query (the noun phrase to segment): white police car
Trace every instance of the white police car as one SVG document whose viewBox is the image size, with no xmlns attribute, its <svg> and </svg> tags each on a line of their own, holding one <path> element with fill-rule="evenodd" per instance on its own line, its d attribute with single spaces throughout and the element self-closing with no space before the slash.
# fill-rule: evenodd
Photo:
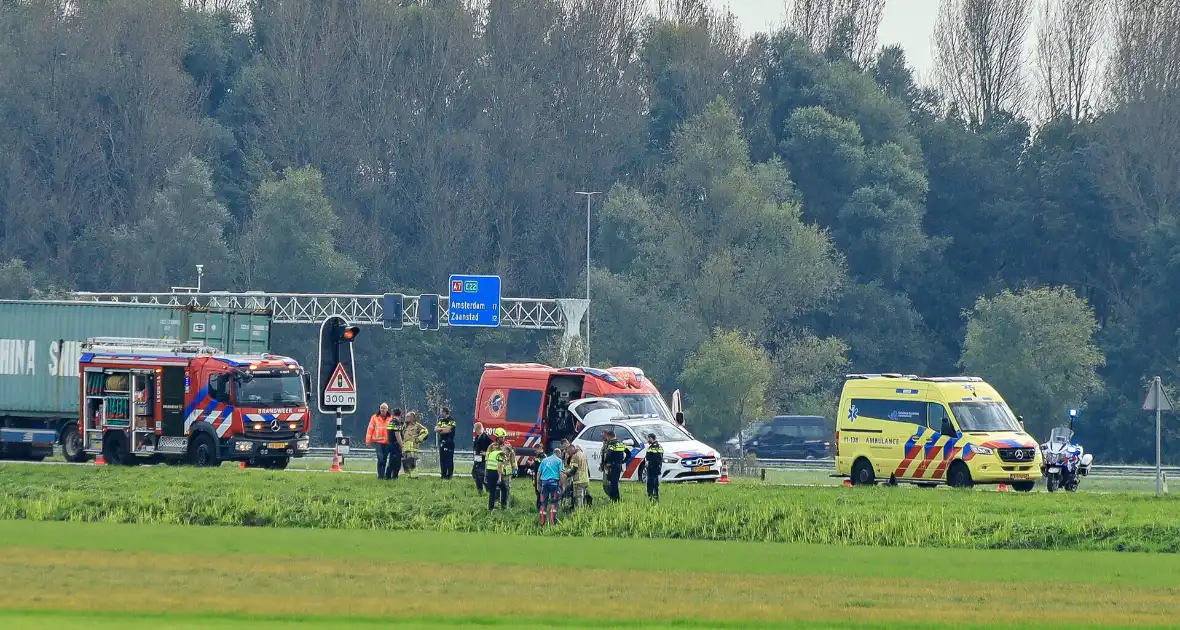
<svg viewBox="0 0 1180 630">
<path fill-rule="evenodd" d="M 662 481 L 671 482 L 689 481 L 714 482 L 720 478 L 722 461 L 718 451 L 692 437 L 686 430 L 657 416 L 627 416 L 617 402 L 608 398 L 585 398 L 570 403 L 569 409 L 578 420 L 578 432 L 573 442 L 586 453 L 590 468 L 590 479 L 601 479 L 603 474 L 599 469 L 604 430 L 613 429 L 616 436 L 629 449 L 622 480 L 646 480 L 645 462 L 647 451 L 646 435 L 653 432 L 664 451 L 664 462 L 660 476 Z"/>
</svg>

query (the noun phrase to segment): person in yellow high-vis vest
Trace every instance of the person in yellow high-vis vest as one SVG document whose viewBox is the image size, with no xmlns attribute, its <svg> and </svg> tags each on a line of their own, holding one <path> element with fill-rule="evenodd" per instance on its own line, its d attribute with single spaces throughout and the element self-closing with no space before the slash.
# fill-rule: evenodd
<svg viewBox="0 0 1180 630">
<path fill-rule="evenodd" d="M 506 441 L 506 431 L 502 428 L 496 428 L 493 433 L 495 441 L 488 448 L 485 454 L 485 481 L 489 494 L 488 509 L 494 511 L 498 498 L 502 509 L 508 509 L 509 487 L 504 481 L 505 476 L 511 476 L 514 453 Z"/>
<path fill-rule="evenodd" d="M 416 477 L 416 466 L 420 444 L 428 437 L 429 431 L 420 421 L 421 413 L 417 411 L 410 411 L 407 415 L 407 419 L 403 429 L 403 461 L 404 471 L 410 479 Z"/>
</svg>

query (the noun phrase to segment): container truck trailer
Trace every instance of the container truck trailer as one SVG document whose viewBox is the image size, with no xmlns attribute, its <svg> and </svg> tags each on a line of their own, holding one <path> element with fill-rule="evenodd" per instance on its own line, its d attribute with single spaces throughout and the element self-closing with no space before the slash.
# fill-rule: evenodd
<svg viewBox="0 0 1180 630">
<path fill-rule="evenodd" d="M 80 366 L 85 341 L 98 337 L 170 339 L 182 342 L 193 342 L 234 355 L 260 355 L 269 351 L 271 315 L 266 311 L 152 305 L 0 300 L 0 456 L 39 460 L 52 454 L 54 445 L 60 444 L 68 461 L 86 461 L 78 426 L 83 399 Z"/>
</svg>

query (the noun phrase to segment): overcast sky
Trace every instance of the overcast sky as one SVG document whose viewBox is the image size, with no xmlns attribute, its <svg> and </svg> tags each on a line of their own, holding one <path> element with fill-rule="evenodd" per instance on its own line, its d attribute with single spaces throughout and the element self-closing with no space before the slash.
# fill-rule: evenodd
<svg viewBox="0 0 1180 630">
<path fill-rule="evenodd" d="M 881 43 L 885 45 L 899 43 L 905 49 L 908 60 L 915 69 L 920 80 L 926 80 L 931 67 L 930 39 L 939 4 L 938 0 L 887 0 L 879 33 Z M 713 0 L 717 5 L 726 6 L 737 16 L 746 34 L 768 30 L 773 26 L 781 25 L 784 20 L 785 10 L 783 0 Z"/>
</svg>

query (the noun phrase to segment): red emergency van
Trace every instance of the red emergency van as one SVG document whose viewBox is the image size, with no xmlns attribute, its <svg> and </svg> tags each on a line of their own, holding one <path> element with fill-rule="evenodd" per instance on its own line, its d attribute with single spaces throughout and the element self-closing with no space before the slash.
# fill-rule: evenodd
<svg viewBox="0 0 1180 630">
<path fill-rule="evenodd" d="M 569 402 L 583 398 L 601 397 L 612 399 L 620 404 L 624 413 L 630 416 L 652 416 L 675 424 L 676 418 L 665 402 L 656 386 L 638 367 L 619 367 L 603 369 L 584 367 L 556 368 L 541 364 L 485 363 L 475 402 L 475 421 L 481 423 L 485 433 L 500 427 L 506 429 L 508 442 L 517 450 L 519 466 L 527 464 L 537 446 L 543 445 L 551 452 L 553 444 L 563 439 L 572 439 L 581 428 L 578 417 L 569 410 Z M 587 413 L 594 410 L 582 404 L 578 409 L 579 413 Z"/>
</svg>

